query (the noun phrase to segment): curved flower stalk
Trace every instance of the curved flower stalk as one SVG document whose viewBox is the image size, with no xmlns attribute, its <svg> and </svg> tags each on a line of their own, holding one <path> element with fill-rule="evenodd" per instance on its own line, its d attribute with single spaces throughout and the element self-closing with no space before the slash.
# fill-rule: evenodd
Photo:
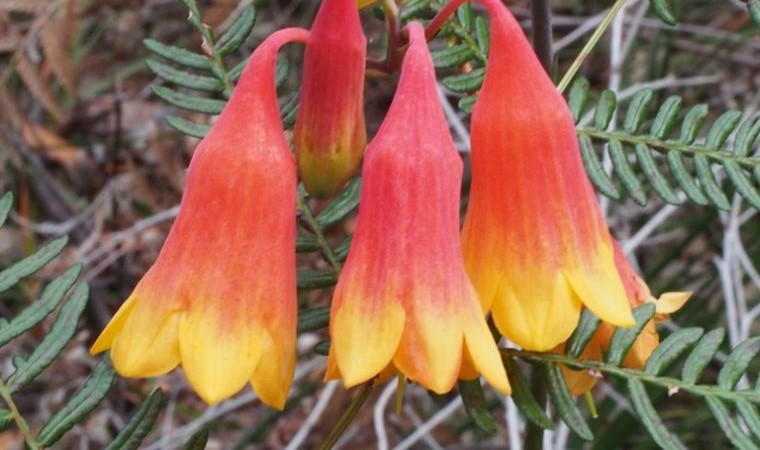
<svg viewBox="0 0 760 450">
<path fill-rule="evenodd" d="M 366 142 L 366 136 L 363 106 L 363 94 L 366 52 L 366 39 L 363 33 L 355 0 L 323 0 L 314 22 L 308 44 L 305 52 L 300 104 L 295 124 L 293 137 L 301 180 L 308 192 L 319 197 L 327 197 L 338 191 L 354 173 L 360 163 Z"/>
<path fill-rule="evenodd" d="M 154 377 L 168 372 L 181 364 L 192 388 L 209 404 L 216 403 L 236 393 L 249 381 L 264 403 L 280 408 L 284 405 L 293 375 L 295 360 L 296 317 L 295 247 L 296 168 L 280 123 L 274 81 L 274 69 L 278 47 L 290 41 L 304 41 L 309 33 L 300 29 L 286 29 L 274 33 L 255 50 L 233 94 L 221 115 L 193 155 L 178 216 L 157 259 L 92 347 L 91 352 L 96 353 L 109 349 L 116 371 L 125 377 Z"/>
<path fill-rule="evenodd" d="M 515 19 L 500 1 L 483 1 L 489 8 L 492 31 L 487 73 L 472 114 L 472 181 L 469 205 L 463 231 L 463 250 L 466 268 L 480 297 L 484 311 L 490 310 L 500 332 L 524 349 L 541 351 L 550 350 L 568 338 L 577 324 L 582 306 L 586 306 L 604 321 L 622 327 L 632 326 L 634 322 L 624 288 L 615 266 L 611 238 L 582 164 L 573 122 L 567 105 L 546 74 Z"/>
<path fill-rule="evenodd" d="M 398 88 L 387 116 L 374 140 L 369 144 L 363 168 L 363 182 L 357 227 L 346 263 L 338 281 L 332 304 L 330 331 L 331 343 L 326 379 L 341 378 L 348 387 L 364 382 L 390 369 L 399 371 L 409 378 L 438 393 L 448 392 L 459 378 L 473 379 L 480 373 L 499 391 L 508 393 L 510 388 L 497 348 L 485 321 L 474 290 L 465 274 L 459 242 L 459 197 L 463 165 L 455 149 L 438 99 L 434 69 L 421 26 L 415 23 L 409 26 L 411 43 L 404 59 Z"/>
</svg>

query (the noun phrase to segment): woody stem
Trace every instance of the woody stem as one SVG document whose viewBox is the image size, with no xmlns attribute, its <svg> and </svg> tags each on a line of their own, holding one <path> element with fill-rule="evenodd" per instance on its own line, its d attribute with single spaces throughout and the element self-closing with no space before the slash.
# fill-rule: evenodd
<svg viewBox="0 0 760 450">
<path fill-rule="evenodd" d="M 553 61 L 552 36 L 552 25 L 551 6 L 549 0 L 532 0 L 531 5 L 532 28 L 533 46 L 536 54 L 547 73 L 551 74 L 551 69 Z"/>
</svg>

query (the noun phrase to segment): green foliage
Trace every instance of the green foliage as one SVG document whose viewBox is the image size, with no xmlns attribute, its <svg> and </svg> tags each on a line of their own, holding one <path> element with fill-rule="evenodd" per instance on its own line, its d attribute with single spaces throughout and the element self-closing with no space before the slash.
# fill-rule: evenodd
<svg viewBox="0 0 760 450">
<path fill-rule="evenodd" d="M 154 426 L 163 401 L 163 395 L 160 389 L 156 389 L 145 399 L 127 423 L 112 442 L 107 446 L 105 450 L 133 450 L 137 449 L 142 441 Z"/>
</svg>

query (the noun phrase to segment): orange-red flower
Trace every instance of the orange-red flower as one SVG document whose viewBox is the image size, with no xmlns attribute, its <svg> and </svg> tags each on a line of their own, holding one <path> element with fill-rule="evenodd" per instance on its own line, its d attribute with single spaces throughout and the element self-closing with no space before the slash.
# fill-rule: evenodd
<svg viewBox="0 0 760 450">
<path fill-rule="evenodd" d="M 366 142 L 366 136 L 363 107 L 363 92 L 365 69 L 366 39 L 362 31 L 356 0 L 323 0 L 314 22 L 305 54 L 300 103 L 294 130 L 294 142 L 300 175 L 305 188 L 312 194 L 321 197 L 332 195 L 354 174 L 361 160 Z"/>
<path fill-rule="evenodd" d="M 615 266 L 611 238 L 581 161 L 574 125 L 567 105 L 544 71 L 514 17 L 499 1 L 488 1 L 492 31 L 487 73 L 472 114 L 472 181 L 469 205 L 463 232 L 463 249 L 466 268 L 486 310 L 490 309 L 498 329 L 508 338 L 526 350 L 550 350 L 568 338 L 577 324 L 582 305 L 586 306 L 603 320 L 614 325 L 628 327 L 634 324 L 624 288 Z"/>
<path fill-rule="evenodd" d="M 192 387 L 207 403 L 215 403 L 236 393 L 249 381 L 264 403 L 280 408 L 284 405 L 294 371 L 296 326 L 295 241 L 296 167 L 281 126 L 274 84 L 274 69 L 278 47 L 288 41 L 306 39 L 307 31 L 289 28 L 272 34 L 253 54 L 226 108 L 193 155 L 178 216 L 157 259 L 92 347 L 92 354 L 109 349 L 116 371 L 126 377 L 152 377 L 166 373 L 181 364 Z"/>
<path fill-rule="evenodd" d="M 373 378 L 388 368 L 395 369 L 429 389 L 441 393 L 449 391 L 458 378 L 475 378 L 479 372 L 498 390 L 507 393 L 510 389 L 494 340 L 489 331 L 475 293 L 465 274 L 459 242 L 459 203 L 462 163 L 454 147 L 437 95 L 435 74 L 421 26 L 413 23 L 410 27 L 411 43 L 404 60 L 398 88 L 386 118 L 366 153 L 359 215 L 353 242 L 334 294 L 330 326 L 331 344 L 326 379 L 341 378 L 348 387 Z"/>
</svg>

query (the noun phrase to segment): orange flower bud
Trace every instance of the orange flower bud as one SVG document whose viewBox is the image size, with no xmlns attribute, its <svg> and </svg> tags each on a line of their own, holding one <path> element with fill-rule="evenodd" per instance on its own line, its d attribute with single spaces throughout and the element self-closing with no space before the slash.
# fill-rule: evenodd
<svg viewBox="0 0 760 450">
<path fill-rule="evenodd" d="M 300 103 L 294 130 L 294 143 L 301 179 L 308 192 L 319 197 L 327 197 L 337 192 L 355 172 L 361 160 L 366 142 L 366 136 L 363 107 L 363 95 L 366 49 L 366 39 L 362 31 L 356 2 L 351 0 L 324 0 L 318 12 L 305 53 Z"/>
<path fill-rule="evenodd" d="M 233 94 L 218 120 L 198 146 L 191 161 L 179 213 L 157 259 L 91 348 L 93 354 L 109 349 L 116 371 L 125 377 L 152 377 L 164 374 L 181 364 L 192 388 L 208 403 L 216 403 L 236 393 L 249 381 L 264 402 L 280 409 L 284 405 L 294 372 L 296 327 L 295 239 L 296 169 L 280 121 L 274 84 L 274 69 L 278 47 L 291 40 L 304 41 L 308 34 L 305 30 L 287 29 L 273 34 L 255 50 Z"/>
<path fill-rule="evenodd" d="M 332 305 L 330 331 L 331 343 L 326 379 L 341 378 L 348 387 L 368 380 L 391 368 L 431 390 L 440 393 L 448 392 L 459 378 L 475 378 L 479 372 L 498 390 L 508 394 L 510 388 L 496 345 L 488 329 L 475 292 L 464 271 L 459 240 L 459 198 L 463 164 L 455 149 L 438 98 L 434 69 L 421 26 L 415 23 L 409 26 L 411 43 L 403 63 L 398 89 L 384 122 L 368 148 L 363 170 L 363 182 L 358 222 L 350 251 L 336 288 Z"/>
</svg>

